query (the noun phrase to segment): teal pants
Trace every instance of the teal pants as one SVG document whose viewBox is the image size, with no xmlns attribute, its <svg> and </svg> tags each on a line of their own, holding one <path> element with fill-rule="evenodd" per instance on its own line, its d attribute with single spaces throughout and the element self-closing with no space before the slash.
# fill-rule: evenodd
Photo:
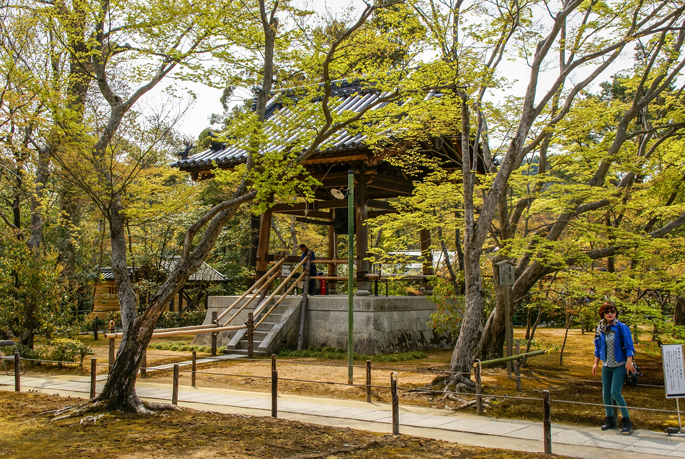
<svg viewBox="0 0 685 459">
<path fill-rule="evenodd" d="M 627 405 L 621 392 L 627 372 L 625 364 L 618 367 L 612 368 L 603 366 L 602 371 L 602 377 L 603 399 L 604 405 L 614 405 L 612 399 L 616 401 L 615 405 L 620 406 L 621 414 L 623 418 L 629 418 L 628 410 L 625 408 Z M 605 406 L 606 414 L 608 416 L 613 416 L 613 408 L 609 406 Z"/>
</svg>

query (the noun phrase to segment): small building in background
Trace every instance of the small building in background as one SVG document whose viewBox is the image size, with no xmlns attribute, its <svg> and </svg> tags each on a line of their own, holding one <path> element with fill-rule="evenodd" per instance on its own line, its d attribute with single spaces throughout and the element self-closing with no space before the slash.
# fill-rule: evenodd
<svg viewBox="0 0 685 459">
<path fill-rule="evenodd" d="M 188 279 L 182 288 L 167 305 L 166 311 L 176 312 L 180 315 L 187 310 L 206 309 L 208 289 L 211 283 L 227 282 L 229 279 L 206 263 L 203 263 L 201 267 L 192 275 Z M 120 311 L 119 300 L 111 267 L 102 267 L 101 275 L 95 288 L 93 315 L 98 318 L 104 319 L 109 311 Z M 175 265 L 175 258 L 161 263 L 160 270 L 164 277 Z M 141 277 L 133 278 L 134 284 L 140 281 Z M 129 268 L 130 276 L 134 271 Z M 136 275 L 140 270 L 136 268 Z"/>
</svg>

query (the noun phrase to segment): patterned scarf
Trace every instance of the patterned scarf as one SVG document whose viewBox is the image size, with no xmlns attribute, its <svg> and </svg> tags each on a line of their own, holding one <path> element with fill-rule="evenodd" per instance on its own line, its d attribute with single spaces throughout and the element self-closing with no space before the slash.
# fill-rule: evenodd
<svg viewBox="0 0 685 459">
<path fill-rule="evenodd" d="M 596 333 L 602 333 L 606 334 L 610 331 L 610 327 L 611 327 L 617 324 L 619 318 L 615 318 L 611 323 L 607 324 L 605 319 L 600 320 L 596 329 Z"/>
</svg>

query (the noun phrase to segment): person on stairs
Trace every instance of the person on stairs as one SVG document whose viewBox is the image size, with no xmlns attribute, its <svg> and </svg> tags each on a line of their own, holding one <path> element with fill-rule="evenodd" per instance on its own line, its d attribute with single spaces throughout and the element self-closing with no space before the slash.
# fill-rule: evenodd
<svg viewBox="0 0 685 459">
<path fill-rule="evenodd" d="M 613 414 L 613 399 L 620 408 L 622 419 L 621 434 L 630 434 L 633 428 L 625 400 L 621 393 L 627 372 L 635 373 L 633 362 L 635 353 L 631 331 L 629 327 L 618 320 L 618 310 L 613 302 L 605 302 L 599 309 L 600 320 L 596 329 L 594 342 L 595 348 L 595 356 L 592 374 L 596 375 L 599 361 L 603 361 L 602 370 L 602 388 L 603 402 L 605 406 L 606 418 L 601 430 L 615 429 L 616 423 Z"/>
<path fill-rule="evenodd" d="M 313 278 L 317 276 L 317 271 L 316 264 L 313 262 L 316 258 L 314 252 L 309 249 L 305 244 L 300 244 L 299 248 L 302 253 L 301 256 L 301 260 L 305 259 L 308 253 L 312 254 L 311 255 L 310 260 L 310 276 L 308 288 L 308 295 L 314 295 L 316 281 Z"/>
</svg>

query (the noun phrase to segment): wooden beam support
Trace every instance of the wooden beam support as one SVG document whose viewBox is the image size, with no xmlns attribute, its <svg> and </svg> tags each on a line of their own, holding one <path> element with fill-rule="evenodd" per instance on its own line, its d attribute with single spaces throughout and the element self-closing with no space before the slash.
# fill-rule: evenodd
<svg viewBox="0 0 685 459">
<path fill-rule="evenodd" d="M 388 210 L 397 210 L 388 202 L 379 200 L 369 199 L 368 200 L 368 207 L 370 208 Z"/>
<path fill-rule="evenodd" d="M 370 270 L 370 265 L 366 258 L 368 254 L 368 229 L 366 222 L 368 215 L 367 187 L 364 180 L 356 181 L 354 194 L 355 196 L 356 239 L 357 257 L 357 289 L 354 295 L 363 296 L 371 295 L 371 284 L 365 276 Z"/>
<path fill-rule="evenodd" d="M 297 217 L 294 219 L 298 222 L 321 225 L 328 226 L 333 226 L 335 225 L 333 221 L 319 220 L 302 217 Z"/>
<path fill-rule="evenodd" d="M 388 191 L 392 191 L 398 194 L 412 195 L 414 187 L 410 181 L 382 174 L 377 174 L 372 179 L 368 186 L 372 188 L 380 189 Z"/>
<path fill-rule="evenodd" d="M 368 214 L 368 218 L 374 218 L 383 215 L 399 213 L 397 211 L 393 210 L 380 210 L 378 211 L 369 211 Z"/>
<path fill-rule="evenodd" d="M 259 237 L 259 241 L 257 253 L 256 268 L 256 280 L 260 279 L 267 271 L 269 242 L 272 223 L 272 211 L 269 209 L 262 214 L 260 220 Z"/>
<path fill-rule="evenodd" d="M 335 214 L 332 210 L 330 213 L 330 226 L 328 228 L 328 249 L 327 258 L 330 260 L 337 260 L 337 235 L 335 234 L 334 221 Z M 329 280 L 327 286 L 327 294 L 337 294 L 337 282 L 334 280 Z M 333 263 L 329 263 L 327 272 L 328 276 L 333 277 L 337 276 L 337 264 Z"/>
<path fill-rule="evenodd" d="M 310 203 L 284 204 L 278 204 L 273 206 L 270 210 L 273 212 L 285 213 L 287 211 L 301 211 L 308 210 L 308 217 L 312 211 L 340 208 L 347 208 L 347 199 L 338 200 L 334 199 L 330 200 L 322 201 L 314 201 Z"/>
<path fill-rule="evenodd" d="M 430 230 L 426 229 L 420 229 L 420 245 L 422 254 L 424 259 L 422 272 L 424 276 L 429 276 L 434 274 L 432 252 L 431 247 L 431 237 Z M 434 293 L 432 287 L 427 281 L 424 284 L 424 290 L 427 295 Z"/>
</svg>

